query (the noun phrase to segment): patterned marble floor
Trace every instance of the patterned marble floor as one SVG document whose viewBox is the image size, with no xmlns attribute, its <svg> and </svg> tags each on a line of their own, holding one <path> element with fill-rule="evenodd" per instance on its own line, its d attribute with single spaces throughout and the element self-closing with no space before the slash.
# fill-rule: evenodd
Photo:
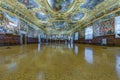
<svg viewBox="0 0 120 80">
<path fill-rule="evenodd" d="M 16 46 L 11 46 L 11 49 L 6 49 L 6 47 L 0 47 L 0 80 L 120 80 L 120 47 L 108 47 L 91 45 L 77 44 L 72 45 L 58 44 L 33 44 L 32 45 Z"/>
</svg>

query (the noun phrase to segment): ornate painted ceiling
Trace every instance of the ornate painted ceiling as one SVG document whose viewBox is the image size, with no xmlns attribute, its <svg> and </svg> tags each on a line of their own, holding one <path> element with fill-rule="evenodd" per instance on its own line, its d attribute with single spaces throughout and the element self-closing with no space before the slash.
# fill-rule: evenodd
<svg viewBox="0 0 120 80">
<path fill-rule="evenodd" d="M 108 14 L 116 9 L 119 9 L 120 5 L 120 0 L 0 0 L 0 9 L 7 11 L 11 14 L 23 19 L 26 20 L 26 21 L 34 24 L 43 30 L 48 34 L 68 34 L 72 32 L 80 27 L 84 27 L 90 23 L 91 22 L 99 18 L 104 15 Z"/>
</svg>

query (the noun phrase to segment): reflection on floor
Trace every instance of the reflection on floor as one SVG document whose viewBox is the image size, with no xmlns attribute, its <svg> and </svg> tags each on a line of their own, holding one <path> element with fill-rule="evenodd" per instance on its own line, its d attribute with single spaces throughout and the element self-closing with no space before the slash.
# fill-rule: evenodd
<svg viewBox="0 0 120 80">
<path fill-rule="evenodd" d="M 31 44 L 33 45 L 15 46 L 11 46 L 11 49 L 7 49 L 4 47 L 0 47 L 0 80 L 120 80 L 120 48 L 118 47 L 108 47 L 98 46 L 79 44 L 67 44 L 69 45 L 61 44 L 37 44 Z"/>
</svg>

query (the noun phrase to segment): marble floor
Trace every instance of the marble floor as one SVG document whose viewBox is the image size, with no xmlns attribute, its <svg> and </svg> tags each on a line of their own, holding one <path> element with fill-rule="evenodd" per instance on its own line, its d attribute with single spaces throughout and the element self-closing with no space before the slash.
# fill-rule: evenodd
<svg viewBox="0 0 120 80">
<path fill-rule="evenodd" d="M 30 44 L 32 45 L 15 46 L 11 46 L 10 45 L 11 49 L 6 49 L 6 45 L 5 47 L 0 47 L 0 80 L 120 80 L 120 47 L 108 47 L 91 45 L 79 44 L 54 44 Z"/>
</svg>

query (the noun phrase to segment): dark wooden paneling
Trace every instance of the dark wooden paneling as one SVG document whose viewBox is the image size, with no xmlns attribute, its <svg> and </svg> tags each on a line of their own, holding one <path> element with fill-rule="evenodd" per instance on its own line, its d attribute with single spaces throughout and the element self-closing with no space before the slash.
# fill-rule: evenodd
<svg viewBox="0 0 120 80">
<path fill-rule="evenodd" d="M 107 45 L 109 45 L 120 46 L 120 38 L 115 38 L 114 35 L 105 35 L 107 36 L 102 36 L 96 37 L 91 40 L 86 40 L 83 38 L 80 39 L 76 41 L 73 42 L 76 43 L 84 43 L 89 44 L 102 45 L 102 39 L 106 38 L 107 40 Z"/>
<path fill-rule="evenodd" d="M 20 36 L 18 35 L 14 35 L 8 36 L 5 34 L 0 34 L 0 45 L 9 45 L 7 44 L 12 45 L 16 45 L 20 44 Z"/>
</svg>

